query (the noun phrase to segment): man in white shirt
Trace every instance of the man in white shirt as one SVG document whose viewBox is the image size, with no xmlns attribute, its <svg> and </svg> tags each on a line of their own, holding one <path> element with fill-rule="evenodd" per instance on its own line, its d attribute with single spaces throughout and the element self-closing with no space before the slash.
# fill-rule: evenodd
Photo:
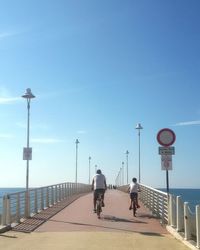
<svg viewBox="0 0 200 250">
<path fill-rule="evenodd" d="M 102 173 L 100 169 L 98 169 L 95 176 L 93 177 L 92 184 L 92 190 L 94 190 L 93 200 L 94 208 L 94 212 L 96 212 L 96 201 L 99 193 L 100 193 L 103 195 L 102 199 L 103 197 L 103 202 L 102 206 L 106 206 L 104 204 L 104 195 L 105 191 L 107 188 L 106 179 L 104 175 Z"/>
</svg>

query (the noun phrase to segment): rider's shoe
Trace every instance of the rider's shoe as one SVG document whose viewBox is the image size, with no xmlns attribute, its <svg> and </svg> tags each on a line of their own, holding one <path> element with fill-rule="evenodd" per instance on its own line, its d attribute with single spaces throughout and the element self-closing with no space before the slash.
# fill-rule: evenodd
<svg viewBox="0 0 200 250">
<path fill-rule="evenodd" d="M 102 202 L 102 207 L 105 207 L 105 205 L 103 201 Z"/>
</svg>

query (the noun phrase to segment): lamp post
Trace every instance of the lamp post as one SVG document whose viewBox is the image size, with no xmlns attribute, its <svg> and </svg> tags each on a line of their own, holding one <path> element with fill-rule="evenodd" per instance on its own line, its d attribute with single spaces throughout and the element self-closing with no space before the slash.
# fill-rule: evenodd
<svg viewBox="0 0 200 250">
<path fill-rule="evenodd" d="M 129 179 L 128 172 L 128 157 L 129 151 L 127 149 L 126 154 L 126 160 L 127 174 L 127 185 L 128 183 L 128 177 Z"/>
<path fill-rule="evenodd" d="M 122 186 L 122 167 L 120 167 L 120 186 Z"/>
<path fill-rule="evenodd" d="M 138 130 L 138 134 L 139 144 L 139 182 L 140 184 L 141 176 L 140 163 L 140 130 L 143 129 L 143 128 L 140 123 L 138 123 L 135 128 L 136 129 Z"/>
<path fill-rule="evenodd" d="M 122 162 L 122 185 L 124 185 L 124 162 Z"/>
<path fill-rule="evenodd" d="M 120 184 L 120 170 L 117 175 L 115 183 L 115 184 L 117 188 Z"/>
<path fill-rule="evenodd" d="M 24 148 L 23 157 L 23 159 L 26 160 L 26 197 L 25 210 L 25 214 L 27 218 L 30 214 L 30 208 L 29 191 L 29 160 L 33 159 L 32 158 L 32 148 L 29 148 L 29 140 L 30 134 L 29 130 L 30 122 L 30 102 L 32 98 L 36 98 L 35 97 L 32 93 L 30 88 L 27 88 L 26 91 L 27 92 L 23 95 L 21 96 L 27 100 L 27 146 L 28 147 Z"/>
<path fill-rule="evenodd" d="M 95 175 L 97 170 L 97 165 L 95 165 Z"/>
<path fill-rule="evenodd" d="M 91 157 L 89 156 L 88 160 L 89 158 L 89 181 L 88 179 L 90 185 L 90 174 L 91 162 Z"/>
<path fill-rule="evenodd" d="M 77 183 L 77 172 L 78 158 L 78 143 L 80 143 L 77 138 L 75 142 L 76 144 L 76 168 L 75 181 L 76 185 Z"/>
</svg>

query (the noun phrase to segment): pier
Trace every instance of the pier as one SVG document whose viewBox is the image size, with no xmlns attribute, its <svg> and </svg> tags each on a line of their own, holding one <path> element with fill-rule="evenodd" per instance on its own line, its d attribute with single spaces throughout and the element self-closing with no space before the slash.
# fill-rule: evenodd
<svg viewBox="0 0 200 250">
<path fill-rule="evenodd" d="M 14 211 L 14 207 L 9 207 L 10 219 L 8 214 L 2 216 L 2 221 L 11 224 L 2 226 L 0 237 L 0 249 L 10 250 L 33 249 L 99 249 L 150 249 L 178 249 L 182 250 L 191 249 L 196 249 L 199 247 L 195 243 L 191 241 L 177 232 L 177 228 L 175 218 L 172 212 L 175 208 L 171 203 L 174 199 L 173 197 L 169 198 L 166 193 L 141 185 L 140 202 L 141 207 L 137 212 L 137 216 L 133 217 L 132 211 L 128 210 L 129 204 L 129 196 L 126 191 L 127 186 L 120 187 L 116 190 L 112 189 L 107 190 L 105 197 L 105 207 L 99 220 L 93 210 L 92 193 L 88 185 L 79 185 L 79 188 L 72 184 L 63 184 L 46 187 L 38 190 L 42 195 L 45 189 L 47 194 L 49 192 L 50 197 L 41 195 L 42 201 L 38 207 L 38 212 L 32 214 L 27 218 L 19 218 Z M 11 194 L 8 200 L 3 202 L 8 204 L 15 203 Z M 189 227 L 185 230 L 188 235 Z M 5 227 L 10 230 L 4 232 Z M 40 209 L 42 203 L 44 208 Z M 35 208 L 35 204 L 30 204 Z M 44 200 L 48 201 L 45 205 Z M 16 210 L 20 211 L 19 206 Z M 46 190 L 51 190 L 51 193 Z"/>
</svg>

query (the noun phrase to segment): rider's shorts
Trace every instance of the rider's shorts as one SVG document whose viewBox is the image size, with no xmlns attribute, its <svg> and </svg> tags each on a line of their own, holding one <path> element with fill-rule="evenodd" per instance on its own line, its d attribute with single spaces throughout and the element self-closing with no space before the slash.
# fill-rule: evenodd
<svg viewBox="0 0 200 250">
<path fill-rule="evenodd" d="M 130 193 L 130 198 L 132 201 L 135 197 L 137 200 L 138 194 L 139 193 L 134 192 L 132 193 Z"/>
<path fill-rule="evenodd" d="M 94 191 L 94 199 L 97 199 L 98 197 L 99 192 L 100 193 L 104 195 L 103 196 L 104 198 L 105 189 L 97 189 L 95 190 Z"/>
</svg>

